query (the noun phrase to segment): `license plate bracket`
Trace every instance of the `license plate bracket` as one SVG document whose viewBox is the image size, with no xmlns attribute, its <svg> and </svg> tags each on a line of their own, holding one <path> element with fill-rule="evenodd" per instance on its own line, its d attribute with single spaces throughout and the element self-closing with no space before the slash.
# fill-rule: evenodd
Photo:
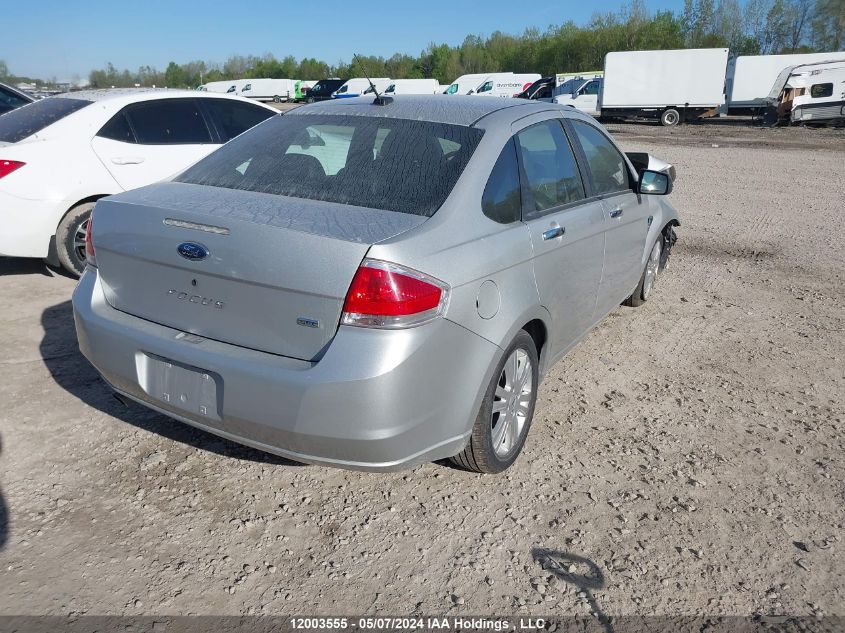
<svg viewBox="0 0 845 633">
<path fill-rule="evenodd" d="M 140 354 L 138 371 L 140 384 L 146 393 L 153 398 L 172 408 L 196 415 L 216 420 L 220 420 L 220 397 L 222 393 L 220 376 L 213 372 L 180 363 L 161 357 L 149 354 Z"/>
</svg>

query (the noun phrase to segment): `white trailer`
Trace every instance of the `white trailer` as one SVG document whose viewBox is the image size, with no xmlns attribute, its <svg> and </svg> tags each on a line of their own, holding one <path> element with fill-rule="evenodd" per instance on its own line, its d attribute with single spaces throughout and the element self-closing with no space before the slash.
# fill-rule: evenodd
<svg viewBox="0 0 845 633">
<path fill-rule="evenodd" d="M 728 48 L 613 52 L 606 54 L 603 83 L 598 102 L 601 117 L 635 117 L 658 118 L 663 125 L 674 125 L 683 120 L 716 115 L 725 102 L 725 80 L 728 57 Z"/>
<path fill-rule="evenodd" d="M 239 92 L 241 96 L 265 102 L 272 101 L 277 103 L 291 101 L 295 98 L 296 92 L 296 84 L 297 80 L 287 79 L 280 79 L 260 78 L 248 80 Z"/>
<path fill-rule="evenodd" d="M 823 53 L 746 56 L 741 56 L 731 59 L 728 65 L 726 81 L 727 107 L 728 114 L 754 114 L 764 109 L 767 105 L 767 98 L 778 75 L 788 67 L 827 61 L 840 57 L 845 57 L 845 53 L 832 53 Z"/>
<path fill-rule="evenodd" d="M 385 94 L 389 95 L 414 94 L 435 94 L 439 92 L 440 85 L 436 79 L 396 79 L 391 82 L 385 90 Z"/>
<path fill-rule="evenodd" d="M 476 94 L 480 96 L 501 97 L 511 98 L 522 92 L 537 80 L 541 79 L 541 75 L 534 73 L 526 73 L 518 74 L 510 72 L 508 73 L 496 73 L 488 76 L 469 94 Z"/>
</svg>

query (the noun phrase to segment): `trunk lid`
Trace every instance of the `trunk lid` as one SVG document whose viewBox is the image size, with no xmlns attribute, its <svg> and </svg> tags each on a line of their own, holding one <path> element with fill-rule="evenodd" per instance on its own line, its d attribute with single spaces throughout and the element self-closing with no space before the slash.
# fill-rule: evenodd
<svg viewBox="0 0 845 633">
<path fill-rule="evenodd" d="M 97 203 L 93 231 L 99 272 L 107 302 L 118 310 L 189 333 L 232 344 L 304 360 L 317 359 L 336 332 L 346 292 L 370 245 L 414 228 L 428 218 L 408 214 L 245 191 L 181 183 L 161 183 L 103 199 Z M 179 254 L 178 247 L 184 243 L 199 244 L 209 254 L 195 261 Z M 191 246 L 181 249 L 190 256 Z"/>
</svg>

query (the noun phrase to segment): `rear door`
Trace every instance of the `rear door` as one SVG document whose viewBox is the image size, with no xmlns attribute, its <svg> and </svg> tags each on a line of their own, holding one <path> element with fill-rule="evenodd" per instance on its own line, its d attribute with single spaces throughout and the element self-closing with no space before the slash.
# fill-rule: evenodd
<svg viewBox="0 0 845 633">
<path fill-rule="evenodd" d="M 603 207 L 601 200 L 587 198 L 587 190 L 573 151 L 560 119 L 554 118 L 535 123 L 518 131 L 515 137 L 520 161 L 523 199 L 523 219 L 530 229 L 534 255 L 534 269 L 541 302 L 550 312 L 554 323 L 549 336 L 554 357 L 570 348 L 592 325 L 602 268 L 604 241 Z"/>
<path fill-rule="evenodd" d="M 132 189 L 165 179 L 177 174 L 218 147 L 221 143 L 212 133 L 196 98 L 144 101 L 126 106 L 106 124 L 92 141 L 92 147 L 106 167 L 121 187 L 126 190 Z"/>
<path fill-rule="evenodd" d="M 636 180 L 631 173 L 627 161 L 606 134 L 595 125 L 584 121 L 572 119 L 567 122 L 581 151 L 589 175 L 592 192 L 602 200 L 607 230 L 603 276 L 601 282 L 596 316 L 601 317 L 623 301 L 633 290 L 641 276 L 646 241 L 650 220 L 648 196 L 640 196 L 632 190 Z"/>
<path fill-rule="evenodd" d="M 261 106 L 242 102 L 237 100 L 208 98 L 199 100 L 199 102 L 216 131 L 221 141 L 225 143 L 277 113 Z"/>
</svg>

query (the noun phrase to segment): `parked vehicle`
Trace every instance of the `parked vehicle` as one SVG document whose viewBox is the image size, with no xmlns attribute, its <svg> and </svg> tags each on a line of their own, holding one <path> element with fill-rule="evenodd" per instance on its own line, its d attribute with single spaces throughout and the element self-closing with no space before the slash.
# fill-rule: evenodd
<svg viewBox="0 0 845 633">
<path fill-rule="evenodd" d="M 272 79 L 260 78 L 249 80 L 239 91 L 240 96 L 264 102 L 268 102 L 272 101 L 278 103 L 291 101 L 295 98 L 296 92 L 296 80 L 288 79 Z"/>
<path fill-rule="evenodd" d="M 361 469 L 392 470 L 441 457 L 480 472 L 500 472 L 515 461 L 527 437 L 542 376 L 620 301 L 635 306 L 652 297 L 655 280 L 666 265 L 678 214 L 660 195 L 671 192 L 673 169 L 638 154 L 639 171 L 597 122 L 574 109 L 528 101 L 408 95 L 388 102 L 367 98 L 302 106 L 247 132 L 170 181 L 100 200 L 88 231 L 88 267 L 73 296 L 79 348 L 121 397 L 243 444 L 301 461 Z"/>
<path fill-rule="evenodd" d="M 325 79 L 318 81 L 308 93 L 304 100 L 309 103 L 331 99 L 333 93 L 341 87 L 346 81 L 342 79 L 332 78 L 334 79 Z"/>
<path fill-rule="evenodd" d="M 456 95 L 466 95 L 473 91 L 488 77 L 493 73 L 477 73 L 463 75 L 457 78 L 448 88 L 445 94 Z"/>
<path fill-rule="evenodd" d="M 524 99 L 551 102 L 553 98 L 556 85 L 556 81 L 553 75 L 548 77 L 542 77 L 534 82 L 524 90 L 517 94 L 515 97 Z"/>
<path fill-rule="evenodd" d="M 46 258 L 52 265 L 60 265 L 72 274 L 79 275 L 84 267 L 84 235 L 91 209 L 99 198 L 155 182 L 183 170 L 230 139 L 276 113 L 274 109 L 235 97 L 207 92 L 145 89 L 121 89 L 73 92 L 43 99 L 0 117 L 0 214 L 7 224 L 0 236 L 0 256 Z"/>
<path fill-rule="evenodd" d="M 391 81 L 384 92 L 389 95 L 402 94 L 437 94 L 440 86 L 436 79 L 400 79 Z"/>
<path fill-rule="evenodd" d="M 368 85 L 363 91 L 362 95 L 374 94 L 374 88 L 380 94 L 384 94 L 389 86 L 395 81 L 391 79 L 380 79 L 372 79 L 372 85 Z"/>
<path fill-rule="evenodd" d="M 593 116 L 600 116 L 599 99 L 604 79 L 602 77 L 592 78 L 576 77 L 568 80 L 556 88 L 556 96 L 552 99 L 555 103 L 571 106 Z"/>
<path fill-rule="evenodd" d="M 218 81 L 205 83 L 197 87 L 196 91 L 221 93 L 236 94 L 246 82 L 243 80 L 227 80 L 225 81 Z"/>
<path fill-rule="evenodd" d="M 306 99 L 309 92 L 316 84 L 316 81 L 306 80 L 300 80 L 295 82 L 295 89 L 294 100 L 298 102 L 304 101 Z"/>
<path fill-rule="evenodd" d="M 487 77 L 471 94 L 476 94 L 480 96 L 505 97 L 509 98 L 514 97 L 540 78 L 539 74 L 496 73 Z"/>
<path fill-rule="evenodd" d="M 823 53 L 741 56 L 729 60 L 726 79 L 727 113 L 734 115 L 751 115 L 763 112 L 767 106 L 769 94 L 779 74 L 788 67 L 828 61 L 839 58 L 845 58 L 845 53 Z"/>
<path fill-rule="evenodd" d="M 586 85 L 571 94 L 570 104 L 588 111 L 593 109 L 603 117 L 638 118 L 656 118 L 662 125 L 671 126 L 685 120 L 717 115 L 725 102 L 724 93 L 728 48 L 715 49 L 700 49 L 612 52 L 606 55 L 603 81 L 599 79 L 598 93 L 594 95 L 584 92 Z M 565 98 L 562 94 L 556 101 L 563 103 Z M 582 101 L 580 106 L 578 97 L 591 97 Z"/>
<path fill-rule="evenodd" d="M 349 98 L 361 96 L 370 90 L 371 81 L 380 90 L 386 89 L 391 80 L 388 78 L 374 78 L 370 79 L 364 78 L 352 78 L 343 83 L 332 95 L 332 98 Z"/>
<path fill-rule="evenodd" d="M 25 92 L 6 84 L 0 83 L 0 115 L 35 101 L 35 98 Z"/>
<path fill-rule="evenodd" d="M 788 67 L 780 75 L 773 86 L 769 99 L 769 111 L 768 118 L 770 122 L 776 121 L 788 123 L 818 123 L 845 122 L 845 56 L 843 59 Z"/>
</svg>

